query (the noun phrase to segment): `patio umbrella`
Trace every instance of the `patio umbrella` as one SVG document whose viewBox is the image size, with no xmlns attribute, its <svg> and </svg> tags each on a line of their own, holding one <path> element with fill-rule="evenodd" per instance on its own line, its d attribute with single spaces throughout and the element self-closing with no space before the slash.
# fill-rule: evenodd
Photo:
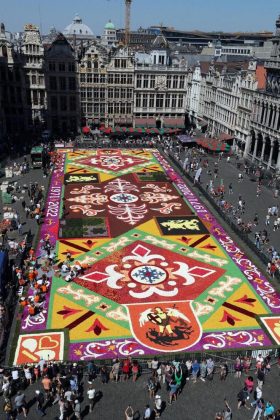
<svg viewBox="0 0 280 420">
<path fill-rule="evenodd" d="M 83 134 L 89 134 L 91 130 L 90 131 L 90 127 L 86 126 L 85 125 L 82 129 Z"/>
</svg>

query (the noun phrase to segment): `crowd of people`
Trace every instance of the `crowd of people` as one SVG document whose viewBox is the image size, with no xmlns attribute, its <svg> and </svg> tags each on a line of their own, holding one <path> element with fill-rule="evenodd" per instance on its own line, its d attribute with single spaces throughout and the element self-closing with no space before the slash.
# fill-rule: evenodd
<svg viewBox="0 0 280 420">
<path fill-rule="evenodd" d="M 249 356 L 239 356 L 233 361 L 220 358 L 215 363 L 213 357 L 167 362 L 161 362 L 155 357 L 147 362 L 139 361 L 130 357 L 120 360 L 115 358 L 112 365 L 98 365 L 92 360 L 86 364 L 78 363 L 61 363 L 42 360 L 36 365 L 26 365 L 9 369 L 0 368 L 0 391 L 3 397 L 3 411 L 6 416 L 6 420 L 13 420 L 22 413 L 26 419 L 34 403 L 37 415 L 50 417 L 50 412 L 54 413 L 52 407 L 56 406 L 58 420 L 75 419 L 80 420 L 88 413 L 94 413 L 96 405 L 106 392 L 103 386 L 110 382 L 115 383 L 135 382 L 141 379 L 145 385 L 143 391 L 147 404 L 143 407 L 136 407 L 136 402 L 132 405 L 128 405 L 124 412 L 126 420 L 131 420 L 136 412 L 143 411 L 143 419 L 154 419 L 162 416 L 169 405 L 175 404 L 182 394 L 186 394 L 191 383 L 195 384 L 199 381 L 211 383 L 215 379 L 227 384 L 229 375 L 233 381 L 233 376 L 244 384 L 236 396 L 236 409 L 225 397 L 223 409 L 213 416 L 207 413 L 209 419 L 222 420 L 230 420 L 235 410 L 251 410 L 252 419 L 280 420 L 280 412 L 270 398 L 264 398 L 265 385 L 267 378 L 274 367 L 270 355 L 263 356 L 261 352 L 254 360 Z M 277 363 L 280 369 L 280 357 Z"/>
</svg>

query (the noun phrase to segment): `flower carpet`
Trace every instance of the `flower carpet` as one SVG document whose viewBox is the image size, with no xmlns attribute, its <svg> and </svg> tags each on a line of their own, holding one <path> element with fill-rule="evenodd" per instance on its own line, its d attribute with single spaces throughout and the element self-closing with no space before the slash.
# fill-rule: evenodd
<svg viewBox="0 0 280 420">
<path fill-rule="evenodd" d="M 41 239 L 48 233 L 56 249 L 59 262 L 64 261 L 67 253 L 71 253 L 73 264 L 78 261 L 88 269 L 68 284 L 60 275 L 53 276 L 49 293 L 45 300 L 42 312 L 32 318 L 24 311 L 21 323 L 20 335 L 13 363 L 37 362 L 41 358 L 50 359 L 87 360 L 93 358 L 107 359 L 121 357 L 184 352 L 266 348 L 280 345 L 280 297 L 269 282 L 246 256 L 158 151 L 147 149 L 98 149 L 61 153 L 59 163 L 52 176 L 46 207 L 45 221 L 41 228 Z M 62 204 L 65 216 L 62 220 Z"/>
</svg>

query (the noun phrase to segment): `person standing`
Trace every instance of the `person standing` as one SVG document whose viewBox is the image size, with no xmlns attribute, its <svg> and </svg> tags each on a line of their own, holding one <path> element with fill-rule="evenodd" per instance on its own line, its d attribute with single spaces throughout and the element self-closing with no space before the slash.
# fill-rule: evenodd
<svg viewBox="0 0 280 420">
<path fill-rule="evenodd" d="M 134 412 L 133 408 L 129 405 L 128 406 L 125 411 L 125 420 L 133 420 Z"/>
<path fill-rule="evenodd" d="M 95 390 L 92 385 L 90 385 L 88 390 L 87 393 L 88 398 L 89 402 L 89 412 L 91 413 L 93 410 L 94 403 L 95 397 Z"/>
<path fill-rule="evenodd" d="M 160 418 L 162 407 L 162 400 L 160 395 L 156 395 L 155 398 L 155 418 Z"/>
<path fill-rule="evenodd" d="M 228 188 L 229 194 L 230 195 L 234 194 L 233 193 L 233 188 L 232 183 L 230 183 Z"/>
<path fill-rule="evenodd" d="M 143 420 L 147 420 L 151 419 L 151 415 L 152 413 L 149 405 L 146 405 L 144 413 Z"/>
<path fill-rule="evenodd" d="M 12 420 L 14 418 L 13 415 L 13 407 L 10 399 L 9 398 L 5 398 L 5 401 L 3 406 L 3 410 L 6 415 L 6 420 Z"/>
</svg>

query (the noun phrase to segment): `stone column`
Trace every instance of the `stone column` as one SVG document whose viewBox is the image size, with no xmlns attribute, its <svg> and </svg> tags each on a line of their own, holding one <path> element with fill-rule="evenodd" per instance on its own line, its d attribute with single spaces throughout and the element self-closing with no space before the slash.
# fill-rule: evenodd
<svg viewBox="0 0 280 420">
<path fill-rule="evenodd" d="M 274 130 L 277 130 L 278 121 L 279 117 L 279 108 L 276 109 L 276 114 L 274 124 Z"/>
<path fill-rule="evenodd" d="M 280 145 L 278 140 L 278 154 L 276 166 L 276 169 L 280 170 Z"/>
<path fill-rule="evenodd" d="M 252 137 L 249 133 L 249 135 L 247 135 L 246 140 L 244 152 L 244 157 L 245 159 L 248 155 L 250 151 L 252 139 Z"/>
<path fill-rule="evenodd" d="M 269 158 L 268 163 L 268 168 L 270 168 L 272 164 L 272 159 L 273 151 L 274 147 L 275 139 L 271 139 L 271 146 Z M 279 159 L 279 154 L 278 157 Z"/>
<path fill-rule="evenodd" d="M 252 159 L 252 161 L 254 161 L 256 157 L 257 149 L 258 145 L 258 141 L 259 141 L 258 137 L 256 137 L 254 148 Z"/>
<path fill-rule="evenodd" d="M 261 162 L 263 162 L 265 149 L 266 144 L 266 140 L 264 139 L 263 138 L 263 142 L 261 156 Z"/>
<path fill-rule="evenodd" d="M 265 124 L 268 128 L 269 125 L 269 121 L 271 112 L 271 109 L 269 105 L 268 104 L 267 110 L 265 122 Z"/>
</svg>

